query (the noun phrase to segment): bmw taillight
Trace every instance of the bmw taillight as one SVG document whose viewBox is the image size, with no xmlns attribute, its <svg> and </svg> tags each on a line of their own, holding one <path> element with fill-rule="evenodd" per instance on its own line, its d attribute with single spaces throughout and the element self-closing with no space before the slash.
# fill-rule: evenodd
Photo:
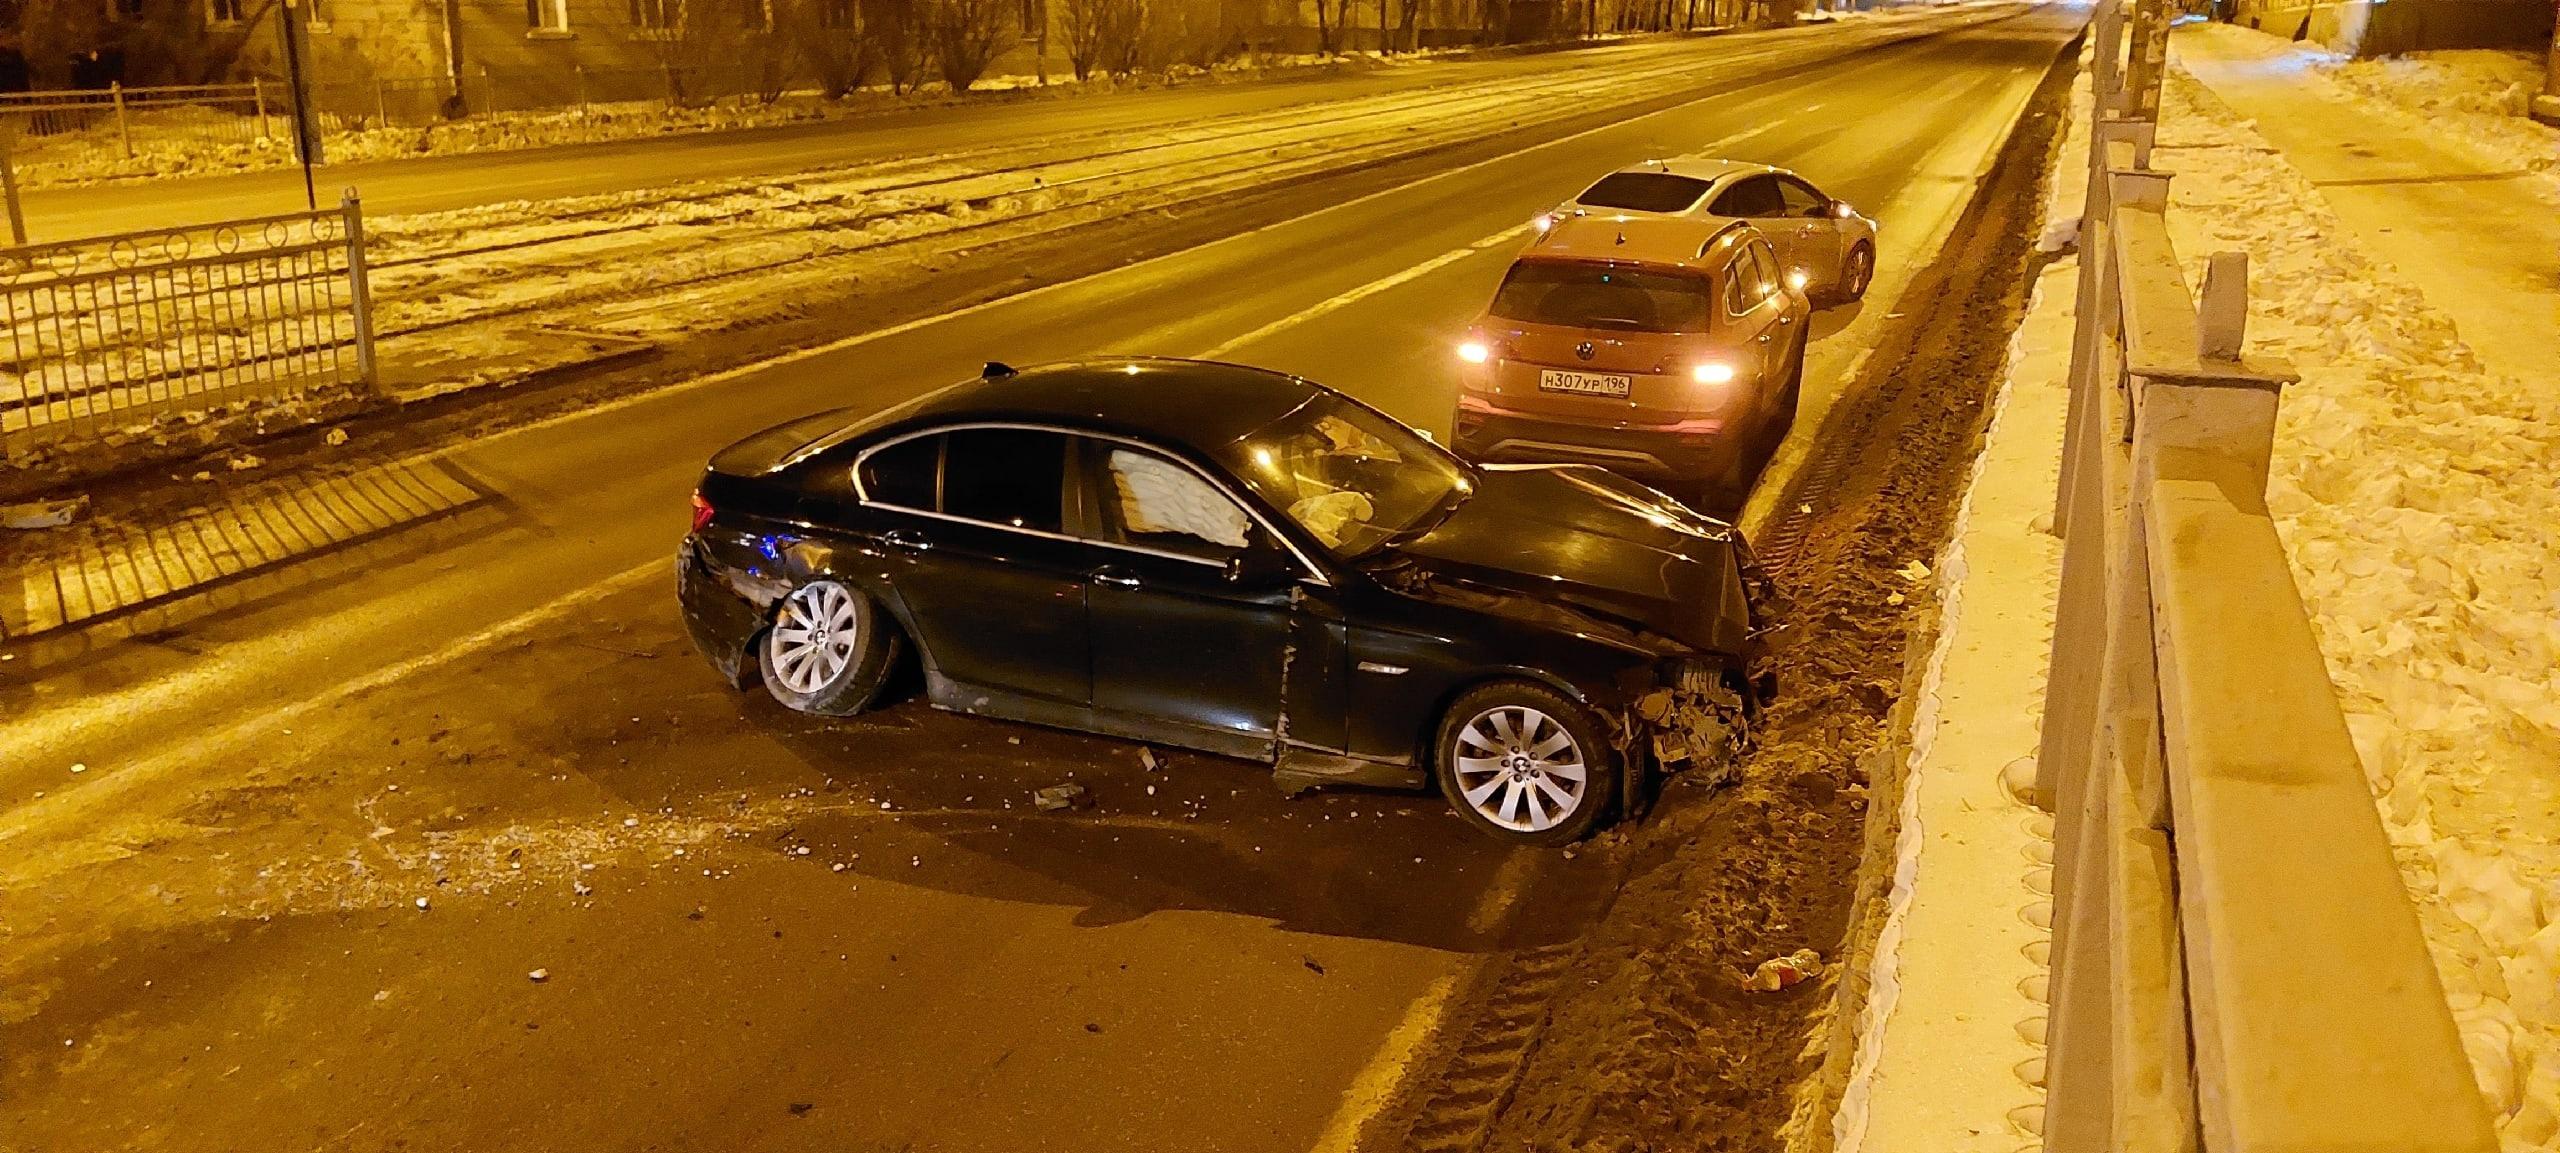
<svg viewBox="0 0 2560 1153">
<path fill-rule="evenodd" d="M 691 496 L 692 512 L 691 532 L 700 533 L 711 520 L 715 510 L 698 490 Z"/>
</svg>

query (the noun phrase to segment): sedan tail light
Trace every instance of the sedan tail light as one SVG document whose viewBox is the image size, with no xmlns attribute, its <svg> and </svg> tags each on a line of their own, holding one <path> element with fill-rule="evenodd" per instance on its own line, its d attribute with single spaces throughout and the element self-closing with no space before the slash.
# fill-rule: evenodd
<svg viewBox="0 0 2560 1153">
<path fill-rule="evenodd" d="M 698 533 L 702 531 L 713 517 L 715 509 L 698 490 L 691 496 L 692 514 L 691 532 Z"/>
</svg>

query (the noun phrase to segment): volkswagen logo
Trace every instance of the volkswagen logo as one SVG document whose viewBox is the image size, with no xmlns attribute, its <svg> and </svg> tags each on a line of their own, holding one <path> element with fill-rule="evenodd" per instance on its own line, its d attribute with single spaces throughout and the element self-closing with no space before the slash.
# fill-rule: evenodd
<svg viewBox="0 0 2560 1153">
<path fill-rule="evenodd" d="M 1593 358 L 1595 351 L 1595 345 L 1589 341 L 1582 341 L 1575 346 L 1574 351 L 1578 359 L 1587 361 Z"/>
</svg>

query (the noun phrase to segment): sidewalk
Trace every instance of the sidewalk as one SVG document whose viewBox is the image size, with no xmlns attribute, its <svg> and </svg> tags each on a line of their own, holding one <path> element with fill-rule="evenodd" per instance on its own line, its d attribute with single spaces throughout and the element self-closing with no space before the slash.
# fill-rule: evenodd
<svg viewBox="0 0 2560 1153">
<path fill-rule="evenodd" d="M 2429 75 L 2413 71 L 2392 77 L 2409 104 L 2403 109 L 2336 84 L 2323 71 L 2344 62 L 2332 54 L 2235 26 L 2200 23 L 2180 28 L 2173 50 L 2182 65 L 2261 134 L 2309 181 L 2360 246 L 2415 283 L 2431 305 L 2449 315 L 2471 351 L 2490 369 L 2560 391 L 2560 360 L 2552 346 L 2560 328 L 2560 166 L 2560 134 L 2525 119 L 2428 105 Z M 2516 138 L 2547 137 L 2539 172 Z M 2495 118 L 2512 124 L 2475 124 Z M 2174 154 L 2163 165 L 2177 171 Z"/>
</svg>

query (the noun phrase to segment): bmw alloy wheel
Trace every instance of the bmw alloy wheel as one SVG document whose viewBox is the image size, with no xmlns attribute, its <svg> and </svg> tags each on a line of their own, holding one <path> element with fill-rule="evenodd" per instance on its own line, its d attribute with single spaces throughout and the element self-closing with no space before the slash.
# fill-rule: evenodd
<svg viewBox="0 0 2560 1153">
<path fill-rule="evenodd" d="M 772 666 L 784 686 L 800 694 L 813 695 L 838 681 L 853 663 L 862 643 L 854 592 L 829 580 L 804 585 L 790 594 L 768 636 Z"/>
<path fill-rule="evenodd" d="M 1460 729 L 1454 768 L 1462 802 L 1486 820 L 1502 828 L 1525 833 L 1543 832 L 1573 817 L 1590 795 L 1589 768 L 1572 732 L 1544 711 L 1523 705 L 1502 705 L 1480 712 Z"/>
</svg>

